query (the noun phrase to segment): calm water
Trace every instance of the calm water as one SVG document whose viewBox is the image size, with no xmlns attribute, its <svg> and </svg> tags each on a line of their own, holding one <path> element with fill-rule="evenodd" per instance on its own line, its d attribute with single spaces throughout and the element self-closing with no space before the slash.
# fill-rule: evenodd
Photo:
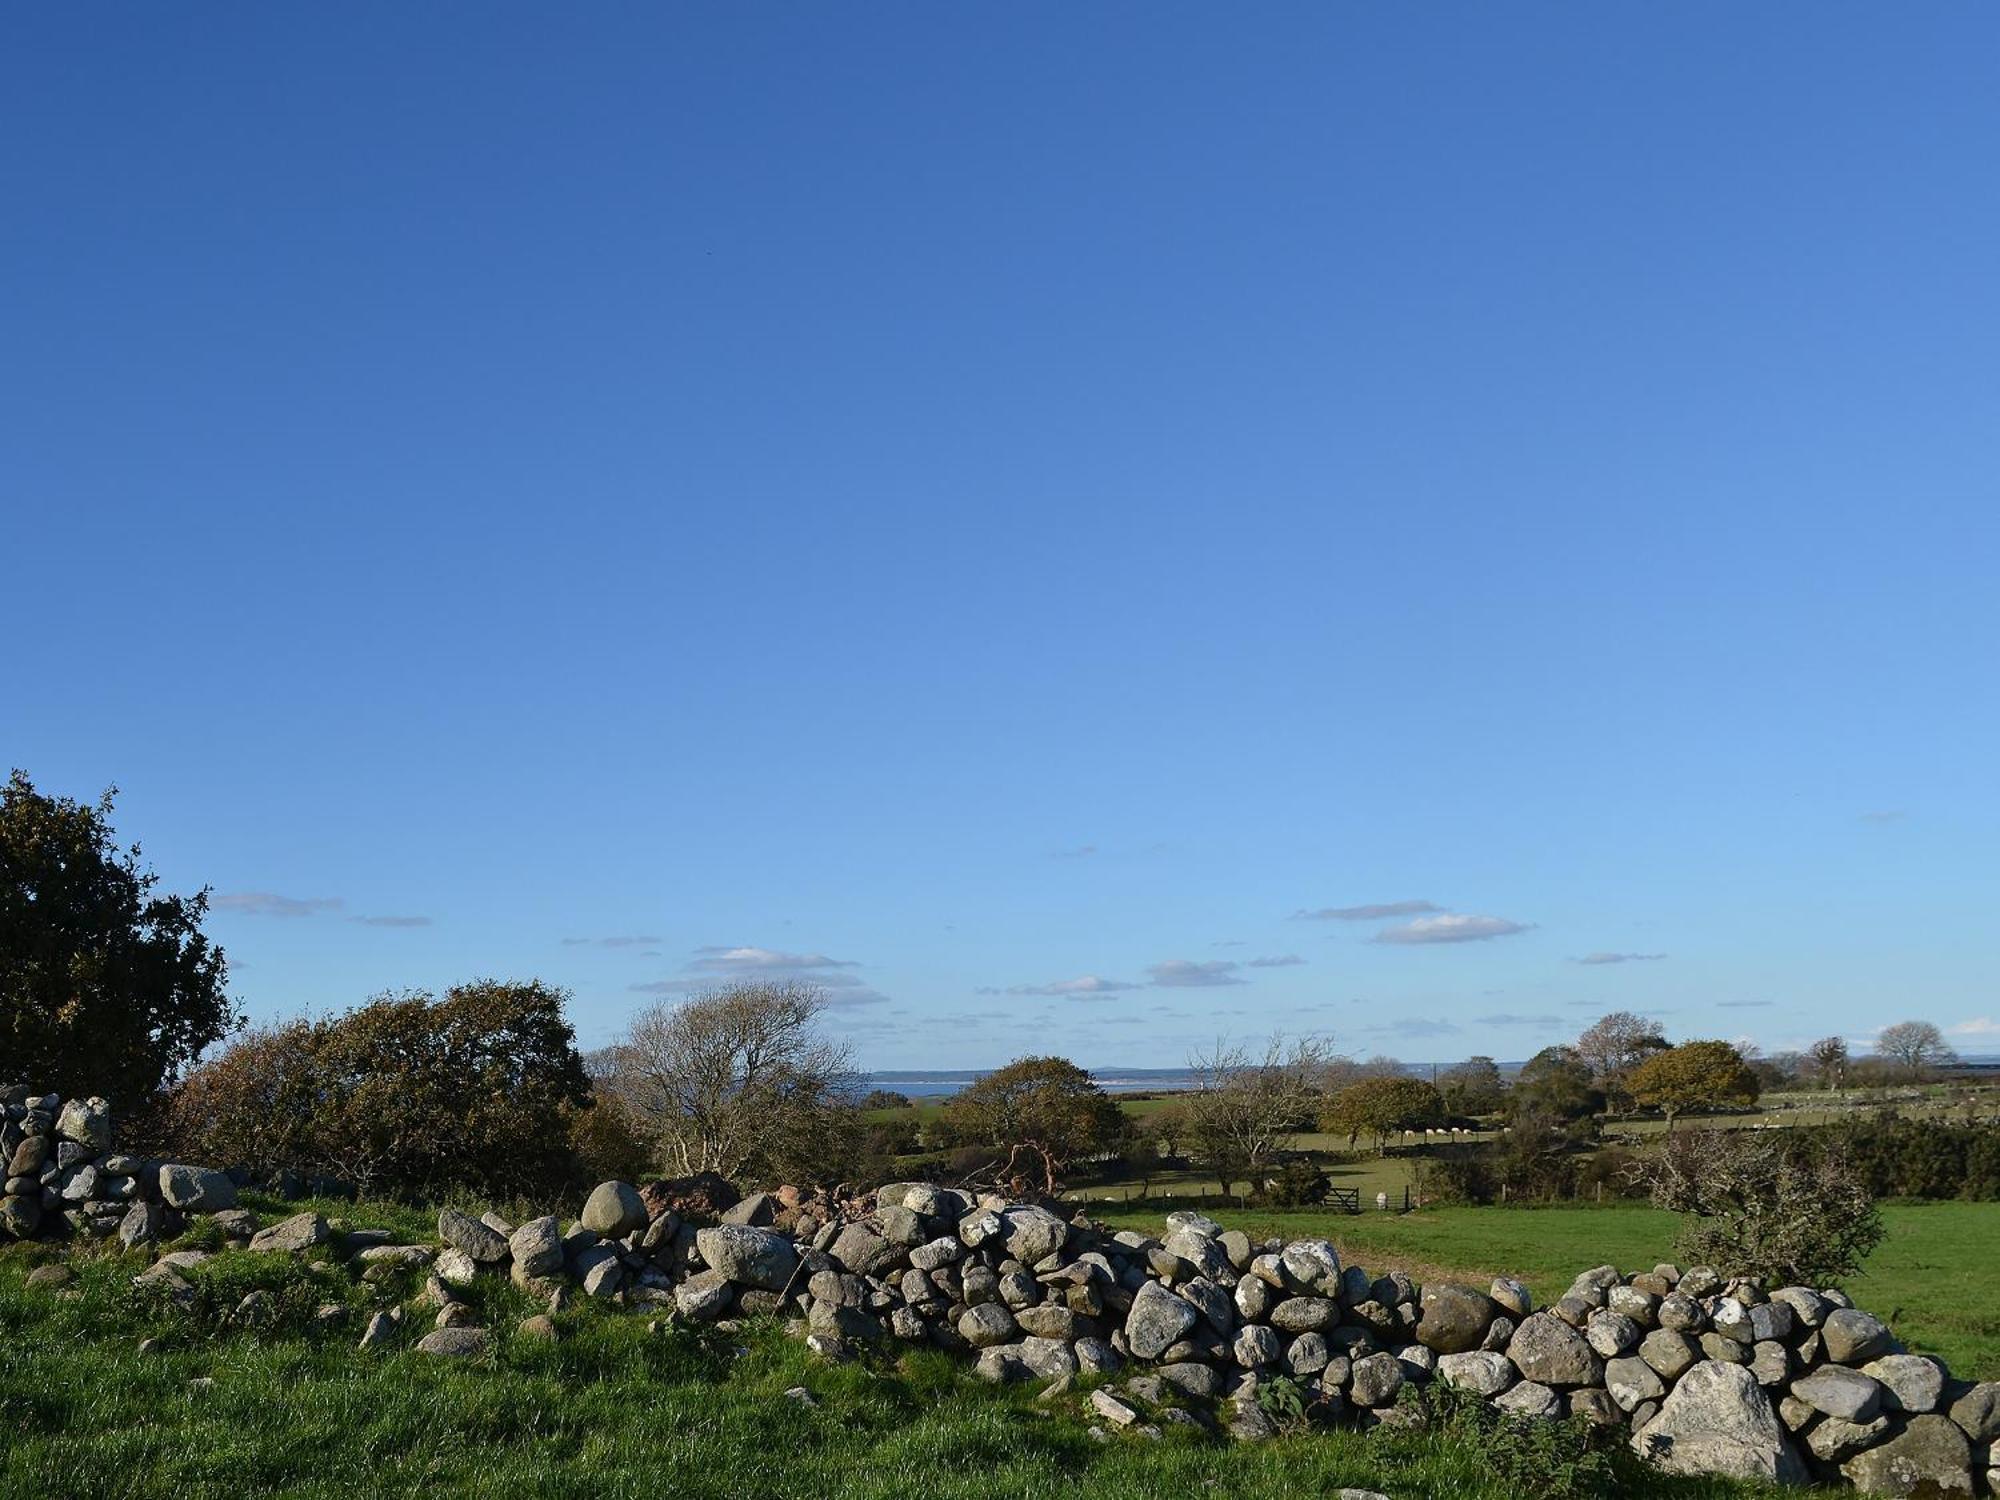
<svg viewBox="0 0 2000 1500">
<path fill-rule="evenodd" d="M 863 1075 L 865 1088 L 895 1091 L 915 1098 L 938 1097 L 953 1094 L 994 1070 L 917 1070 L 872 1072 Z M 1132 1092 L 1188 1088 L 1195 1082 L 1195 1073 L 1185 1068 L 1165 1069 L 1111 1068 L 1094 1071 L 1095 1082 L 1107 1092 Z"/>
</svg>

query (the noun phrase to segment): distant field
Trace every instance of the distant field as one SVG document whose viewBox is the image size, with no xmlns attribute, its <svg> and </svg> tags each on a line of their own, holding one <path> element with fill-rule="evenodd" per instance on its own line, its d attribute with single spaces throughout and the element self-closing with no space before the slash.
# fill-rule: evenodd
<svg viewBox="0 0 2000 1500">
<path fill-rule="evenodd" d="M 1407 1214 L 1336 1215 L 1320 1210 L 1207 1209 L 1214 1219 L 1258 1237 L 1320 1235 L 1371 1270 L 1401 1268 L 1421 1277 L 1447 1275 L 1482 1280 L 1501 1273 L 1520 1276 L 1543 1301 L 1560 1294 L 1577 1271 L 1608 1262 L 1628 1271 L 1675 1259 L 1672 1244 L 1679 1225 L 1677 1216 L 1642 1205 L 1521 1209 L 1448 1207 Z M 1911 1347 L 1943 1356 L 1957 1375 L 2000 1380 L 2000 1275 L 1995 1274 L 1994 1246 L 2000 1245 L 2000 1203 L 1891 1203 L 1883 1208 L 1889 1236 L 1848 1290 L 1858 1304 L 1888 1319 Z M 1092 1213 L 1115 1226 L 1158 1232 L 1161 1213 L 1093 1204 Z"/>
<path fill-rule="evenodd" d="M 2000 1085 L 1941 1084 L 1893 1090 L 1789 1091 L 1767 1094 L 1760 1110 L 1682 1117 L 1676 1128 L 1763 1129 L 1829 1125 L 1890 1104 L 1909 1117 L 1957 1121 L 2000 1120 Z M 1346 1136 L 1314 1131 L 1288 1137 L 1289 1148 L 1319 1156 L 1334 1186 L 1357 1189 L 1366 1205 L 1383 1192 L 1399 1207 L 1405 1187 L 1413 1186 L 1411 1157 L 1374 1154 L 1369 1140 L 1351 1147 Z M 1155 1173 L 1144 1184 L 1149 1196 L 1221 1196 L 1224 1187 L 1214 1178 L 1196 1169 Z M 1665 1133 L 1664 1119 L 1640 1117 L 1605 1119 L 1602 1136 L 1607 1144 L 1641 1145 Z M 1116 1177 L 1080 1184 L 1069 1196 L 1090 1203 L 1116 1202 L 1142 1195 L 1138 1180 Z M 935 1098 L 915 1101 L 910 1107 L 871 1111 L 867 1117 L 878 1122 L 910 1118 L 921 1124 L 936 1118 L 945 1101 Z M 1141 1120 L 1169 1106 L 1171 1094 L 1143 1098 L 1117 1097 L 1120 1108 L 1129 1116 Z M 1499 1138 L 1498 1128 L 1432 1135 L 1434 1141 L 1480 1142 Z M 1422 1144 L 1424 1138 L 1414 1133 L 1399 1144 L 1410 1149 Z M 1353 1161 L 1326 1161 L 1333 1156 L 1358 1156 Z"/>
</svg>

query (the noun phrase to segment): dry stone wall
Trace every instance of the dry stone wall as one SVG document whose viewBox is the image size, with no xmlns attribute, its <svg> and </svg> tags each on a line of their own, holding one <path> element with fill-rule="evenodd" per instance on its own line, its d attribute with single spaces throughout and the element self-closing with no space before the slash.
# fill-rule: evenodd
<svg viewBox="0 0 2000 1500">
<path fill-rule="evenodd" d="M 579 1294 L 697 1324 L 775 1316 L 829 1357 L 898 1341 L 962 1351 L 985 1379 L 1065 1382 L 1080 1375 L 1107 1377 L 1086 1399 L 1104 1429 L 1156 1430 L 1162 1421 L 1200 1422 L 1249 1440 L 1275 1434 L 1258 1390 L 1281 1378 L 1294 1384 L 1313 1418 L 1367 1424 L 1422 1421 L 1425 1391 L 1449 1386 L 1526 1421 L 1573 1417 L 1627 1428 L 1634 1450 L 1663 1469 L 1787 1482 L 1846 1482 L 1875 1495 L 1999 1493 L 2000 1384 L 1956 1381 L 1937 1359 L 1907 1352 L 1886 1325 L 1832 1289 L 1763 1286 L 1704 1267 L 1585 1270 L 1552 1306 L 1540 1309 L 1520 1281 L 1420 1286 L 1399 1272 L 1371 1277 L 1326 1240 L 1256 1241 L 1194 1213 L 1169 1214 L 1158 1237 L 927 1183 L 896 1183 L 849 1204 L 789 1188 L 739 1199 L 722 1183 L 600 1184 L 573 1223 L 549 1215 L 521 1223 L 446 1209 L 434 1244 L 392 1244 L 384 1232 L 341 1232 L 312 1212 L 260 1228 L 222 1172 L 115 1155 L 104 1100 L 64 1101 L 0 1090 L 7 1177 L 0 1232 L 119 1238 L 129 1250 L 157 1247 L 203 1216 L 231 1243 L 253 1249 L 354 1257 L 375 1278 L 411 1265 L 426 1268 L 419 1308 L 436 1323 L 416 1348 L 440 1356 L 477 1354 L 489 1343 L 463 1291 L 483 1277 L 506 1277 L 556 1306 Z M 140 1276 L 171 1291 L 208 1252 L 170 1249 Z M 388 1343 L 404 1308 L 377 1313 L 361 1344 Z M 556 1325 L 541 1315 L 522 1332 L 553 1337 Z"/>
</svg>

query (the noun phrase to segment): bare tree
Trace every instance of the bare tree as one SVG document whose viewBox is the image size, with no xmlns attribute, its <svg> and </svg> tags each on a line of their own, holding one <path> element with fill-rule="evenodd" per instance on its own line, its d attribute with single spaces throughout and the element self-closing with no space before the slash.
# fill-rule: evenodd
<svg viewBox="0 0 2000 1500">
<path fill-rule="evenodd" d="M 1184 1096 L 1185 1121 L 1183 1136 L 1193 1155 L 1217 1174 L 1226 1195 L 1239 1180 L 1255 1185 L 1293 1134 L 1312 1129 L 1326 1094 L 1329 1073 L 1336 1060 L 1325 1040 L 1308 1037 L 1288 1041 L 1281 1035 L 1273 1035 L 1260 1058 L 1241 1046 L 1219 1040 L 1210 1052 L 1189 1058 L 1196 1086 Z"/>
<path fill-rule="evenodd" d="M 1845 1079 L 1849 1060 L 1849 1051 L 1845 1038 L 1835 1035 L 1816 1040 L 1806 1051 L 1814 1073 L 1822 1088 L 1830 1090 L 1839 1088 Z"/>
<path fill-rule="evenodd" d="M 1901 1067 L 1912 1081 L 1926 1079 L 1938 1070 L 1956 1063 L 1957 1057 L 1936 1025 L 1927 1021 L 1909 1020 L 1889 1026 L 1878 1035 L 1876 1053 Z"/>
<path fill-rule="evenodd" d="M 811 1168 L 827 1162 L 827 1149 L 846 1134 L 854 1082 L 848 1049 L 818 1032 L 827 1000 L 809 984 L 741 984 L 640 1012 L 602 1057 L 602 1082 L 651 1134 L 669 1171 L 685 1175 L 709 1170 L 733 1177 L 746 1171 L 813 1175 Z"/>
<path fill-rule="evenodd" d="M 1588 1065 L 1611 1105 L 1629 1107 L 1632 1098 L 1624 1083 L 1630 1072 L 1648 1057 L 1669 1047 L 1658 1022 L 1621 1010 L 1603 1016 L 1579 1037 L 1575 1049 Z"/>
</svg>

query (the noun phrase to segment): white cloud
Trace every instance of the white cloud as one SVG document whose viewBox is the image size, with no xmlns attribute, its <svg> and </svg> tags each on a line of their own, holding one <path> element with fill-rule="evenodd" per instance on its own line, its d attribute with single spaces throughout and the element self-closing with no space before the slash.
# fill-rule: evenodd
<svg viewBox="0 0 2000 1500">
<path fill-rule="evenodd" d="M 217 896 L 212 903 L 214 910 L 242 915 L 290 918 L 310 916 L 320 912 L 339 911 L 344 905 L 342 898 L 295 898 L 269 892 L 239 892 Z"/>
<path fill-rule="evenodd" d="M 753 946 L 708 945 L 696 949 L 682 976 L 629 985 L 634 992 L 662 995 L 690 995 L 709 992 L 732 984 L 796 982 L 829 992 L 825 1001 L 830 1008 L 874 1004 L 888 998 L 873 990 L 857 972 L 861 964 L 816 953 L 793 953 Z"/>
<path fill-rule="evenodd" d="M 1398 927 L 1391 927 L 1379 932 L 1373 940 L 1382 943 L 1413 945 L 1446 944 L 1479 941 L 1516 934 L 1530 930 L 1528 925 L 1497 917 L 1462 914 L 1444 914 L 1420 918 Z"/>
<path fill-rule="evenodd" d="M 758 973 L 857 968 L 859 964 L 815 953 L 789 953 L 752 946 L 733 947 L 710 945 L 695 950 L 697 956 L 687 967 L 708 972 L 735 975 Z"/>
<path fill-rule="evenodd" d="M 1954 1036 L 1980 1038 L 2000 1037 L 2000 1023 L 1990 1018 L 1982 1017 L 1963 1022 L 1947 1028 L 1949 1034 Z"/>
<path fill-rule="evenodd" d="M 1480 1024 L 1505 1027 L 1522 1026 L 1544 1026 L 1562 1024 L 1562 1018 L 1551 1015 L 1526 1015 L 1503 1012 L 1476 1017 L 1475 1021 Z"/>
<path fill-rule="evenodd" d="M 1304 965 L 1307 961 L 1300 956 L 1291 954 L 1280 955 L 1254 958 L 1248 961 L 1248 966 L 1254 968 L 1271 968 Z"/>
<path fill-rule="evenodd" d="M 1401 900 L 1384 903 L 1367 904 L 1342 908 L 1302 909 L 1292 913 L 1293 919 L 1352 921 L 1367 921 L 1442 912 L 1443 908 L 1428 900 Z"/>
<path fill-rule="evenodd" d="M 1594 951 L 1572 961 L 1584 965 L 1606 965 L 1633 962 L 1644 962 L 1664 960 L 1667 956 L 1663 953 L 1653 953 Z"/>
<path fill-rule="evenodd" d="M 1139 984 L 1093 975 L 1085 975 L 1074 978 L 1035 985 L 1010 986 L 1005 993 L 1022 996 L 1048 996 L 1081 999 L 1107 998 L 1110 994 L 1142 988 Z"/>
<path fill-rule="evenodd" d="M 1152 985 L 1160 987 L 1214 987 L 1243 984 L 1247 982 L 1235 974 L 1240 965 L 1230 960 L 1196 961 L 1177 959 L 1150 965 L 1147 970 Z"/>
<path fill-rule="evenodd" d="M 1418 1017 L 1415 1017 L 1360 1029 L 1364 1034 L 1394 1035 L 1414 1039 L 1422 1039 L 1456 1034 L 1460 1028 L 1453 1022 L 1446 1020 Z"/>
</svg>

